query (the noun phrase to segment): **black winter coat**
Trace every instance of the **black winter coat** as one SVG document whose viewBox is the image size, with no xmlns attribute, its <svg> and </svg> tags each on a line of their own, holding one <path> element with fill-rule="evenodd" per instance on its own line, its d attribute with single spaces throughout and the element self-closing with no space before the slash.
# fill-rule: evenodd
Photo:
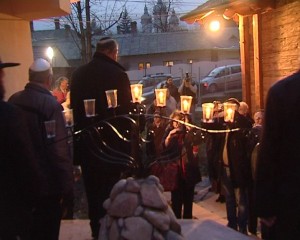
<svg viewBox="0 0 300 240">
<path fill-rule="evenodd" d="M 32 151 L 32 145 L 29 137 L 29 133 L 21 112 L 13 105 L 0 101 L 0 185 L 0 239 L 12 239 L 8 237 L 19 235 L 22 235 L 28 226 L 30 221 L 32 208 L 37 199 L 39 193 L 37 164 Z"/>
<path fill-rule="evenodd" d="M 72 75 L 71 84 L 71 107 L 73 110 L 75 126 L 75 131 L 81 130 L 85 129 L 98 122 L 113 116 L 114 113 L 108 108 L 105 90 L 117 89 L 117 96 L 118 106 L 115 110 L 116 115 L 128 114 L 131 107 L 131 93 L 129 80 L 124 68 L 120 64 L 103 54 L 96 52 L 91 62 L 78 68 Z M 93 139 L 83 133 L 78 139 L 76 136 L 74 143 L 74 160 L 76 164 L 81 164 L 87 161 L 87 165 L 92 169 L 89 170 L 94 171 L 100 168 L 106 174 L 110 175 L 114 169 L 104 164 L 102 159 L 97 158 L 96 153 L 97 149 L 91 149 L 92 143 L 100 139 L 97 137 Z M 101 141 L 105 141 L 108 145 L 110 147 L 114 148 L 114 150 L 130 154 L 131 148 L 128 144 L 116 136 L 117 135 L 106 126 L 103 131 L 101 131 Z M 96 117 L 92 118 L 86 118 L 83 99 L 96 99 L 95 110 Z M 114 125 L 122 135 L 126 129 L 129 129 L 128 122 L 122 119 L 117 118 L 112 120 L 113 125 Z M 118 171 L 116 168 L 115 174 L 118 175 Z M 111 156 L 111 152 L 107 153 Z"/>
</svg>

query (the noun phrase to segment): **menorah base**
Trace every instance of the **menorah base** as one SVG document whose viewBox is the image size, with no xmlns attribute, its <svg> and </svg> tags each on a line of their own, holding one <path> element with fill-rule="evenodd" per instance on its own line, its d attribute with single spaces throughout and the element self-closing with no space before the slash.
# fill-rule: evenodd
<svg viewBox="0 0 300 240">
<path fill-rule="evenodd" d="M 181 227 L 176 218 L 163 193 L 163 187 L 161 186 L 157 177 L 152 175 L 144 179 L 136 179 L 131 178 L 123 179 L 116 183 L 111 192 L 110 198 L 105 201 L 103 205 L 107 211 L 107 215 L 101 220 L 101 227 L 99 235 L 99 240 L 121 239 L 141 239 L 145 240 L 160 239 L 184 239 L 181 233 Z"/>
</svg>

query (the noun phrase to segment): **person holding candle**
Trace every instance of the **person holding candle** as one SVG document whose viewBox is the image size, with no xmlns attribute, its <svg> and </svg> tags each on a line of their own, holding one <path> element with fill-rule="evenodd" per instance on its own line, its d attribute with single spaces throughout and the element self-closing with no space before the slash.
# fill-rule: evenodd
<svg viewBox="0 0 300 240">
<path fill-rule="evenodd" d="M 211 146 L 214 152 L 216 160 L 221 163 L 221 186 L 225 196 L 226 202 L 226 208 L 228 223 L 228 227 L 237 230 L 242 233 L 247 234 L 248 209 L 247 196 L 247 192 L 251 179 L 251 175 L 250 160 L 247 154 L 247 135 L 252 126 L 250 122 L 246 118 L 246 117 L 238 113 L 239 101 L 233 97 L 224 102 L 224 114 L 219 114 L 213 123 L 206 123 L 203 125 L 209 129 L 222 130 L 225 132 L 215 133 L 211 133 L 211 135 L 216 134 L 213 138 L 213 146 Z M 236 129 L 235 131 L 231 131 L 231 129 Z M 231 107 L 233 103 L 234 108 Z"/>
<path fill-rule="evenodd" d="M 177 161 L 179 170 L 177 188 L 171 191 L 171 198 L 172 208 L 176 217 L 179 219 L 183 218 L 186 219 L 192 219 L 192 209 L 195 184 L 201 181 L 201 174 L 199 168 L 198 146 L 203 139 L 200 131 L 197 131 L 189 126 L 185 126 L 181 123 L 176 121 L 172 121 L 166 131 L 163 141 L 163 150 L 162 155 L 164 156 L 167 152 L 170 159 Z M 191 117 L 177 110 L 171 114 L 170 118 L 174 120 L 179 120 L 192 124 Z"/>
<path fill-rule="evenodd" d="M 129 78 L 125 71 L 125 68 L 117 62 L 118 54 L 118 43 L 113 39 L 109 37 L 103 37 L 97 42 L 96 51 L 91 61 L 75 70 L 72 76 L 70 88 L 71 94 L 71 107 L 73 110 L 75 131 L 79 131 L 89 127 L 92 123 L 96 123 L 109 117 L 113 114 L 108 108 L 107 100 L 105 91 L 110 90 L 117 90 L 117 94 L 118 106 L 113 109 L 116 116 L 124 114 L 128 114 L 131 109 L 131 102 L 132 98 Z M 111 190 L 114 185 L 120 178 L 123 172 L 121 168 L 116 165 L 110 164 L 100 160 L 94 154 L 83 137 L 80 137 L 74 141 L 74 161 L 81 165 L 83 178 L 88 202 L 88 211 L 93 239 L 98 239 L 100 225 L 99 221 L 107 213 L 103 207 L 103 203 L 109 196 Z M 112 133 L 106 129 L 103 130 L 101 135 L 106 143 L 117 151 L 130 154 L 131 148 L 116 139 Z M 95 99 L 95 116 L 91 118 L 87 118 L 85 114 L 84 103 L 84 99 Z M 116 118 L 115 126 L 121 132 L 127 128 L 126 122 Z"/>
</svg>

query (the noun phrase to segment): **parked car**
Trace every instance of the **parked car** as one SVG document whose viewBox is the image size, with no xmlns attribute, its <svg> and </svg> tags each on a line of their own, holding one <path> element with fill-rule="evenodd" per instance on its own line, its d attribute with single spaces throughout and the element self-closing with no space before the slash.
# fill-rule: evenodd
<svg viewBox="0 0 300 240">
<path fill-rule="evenodd" d="M 215 68 L 204 78 L 200 81 L 200 86 L 202 94 L 203 93 L 213 93 L 219 91 L 225 91 L 231 89 L 237 89 L 242 87 L 241 66 L 240 64 L 235 64 L 231 65 L 228 65 Z"/>
<path fill-rule="evenodd" d="M 148 104 L 152 102 L 154 98 L 154 92 L 157 85 L 158 84 L 162 82 L 165 82 L 168 77 L 171 76 L 172 78 L 172 75 L 170 74 L 159 73 L 157 74 L 152 75 L 145 77 L 143 77 L 138 83 L 143 85 L 142 103 L 144 104 Z"/>
</svg>

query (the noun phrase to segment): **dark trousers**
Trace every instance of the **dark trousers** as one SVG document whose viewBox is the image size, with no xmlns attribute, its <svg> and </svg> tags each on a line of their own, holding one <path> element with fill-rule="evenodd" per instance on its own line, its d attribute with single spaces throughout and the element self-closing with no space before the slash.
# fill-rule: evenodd
<svg viewBox="0 0 300 240">
<path fill-rule="evenodd" d="M 114 185 L 119 179 L 119 174 L 105 171 L 102 166 L 96 167 L 95 165 L 93 168 L 86 166 L 82 165 L 82 174 L 84 182 L 88 204 L 88 214 L 90 221 L 90 225 L 92 232 L 92 237 L 97 238 L 99 233 L 100 227 L 100 219 L 106 215 L 106 211 L 103 207 L 103 203 L 109 196 L 112 189 Z"/>
<path fill-rule="evenodd" d="M 31 240 L 58 240 L 59 238 L 60 223 L 62 214 L 61 197 L 57 196 L 48 196 L 40 199 L 34 212 L 33 217 L 33 224 L 31 234 Z"/>
<path fill-rule="evenodd" d="M 192 210 L 194 193 L 194 189 L 195 185 L 190 185 L 186 183 L 186 181 L 181 179 L 179 182 L 179 185 L 177 189 L 171 192 L 171 195 L 172 209 L 176 217 L 176 218 L 181 219 L 181 218 L 188 219 L 192 219 L 193 215 L 192 214 Z"/>
</svg>

